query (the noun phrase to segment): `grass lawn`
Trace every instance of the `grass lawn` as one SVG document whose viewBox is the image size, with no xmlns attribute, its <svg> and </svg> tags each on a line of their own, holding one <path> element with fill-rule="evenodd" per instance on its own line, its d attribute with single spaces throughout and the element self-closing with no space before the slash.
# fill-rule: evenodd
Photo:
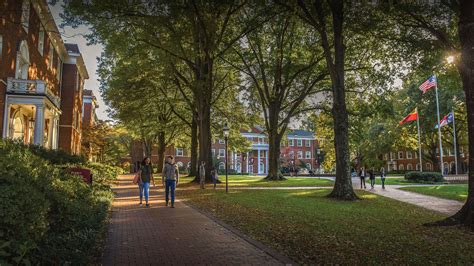
<svg viewBox="0 0 474 266">
<path fill-rule="evenodd" d="M 420 184 L 443 184 L 441 183 L 432 183 L 434 182 L 429 183 L 427 182 L 421 183 L 405 180 L 404 177 L 399 177 L 401 176 L 394 177 L 388 176 L 386 179 L 385 184 L 388 185 L 401 185 Z M 376 185 L 382 185 L 381 180 L 379 176 L 376 176 Z M 368 178 L 366 178 L 366 184 L 370 185 L 370 179 Z"/>
<path fill-rule="evenodd" d="M 461 202 L 465 202 L 467 199 L 468 189 L 467 184 L 460 184 L 458 185 L 432 186 L 420 187 L 410 187 L 400 188 L 403 190 L 414 192 L 427 195 L 443 198 L 461 201 Z"/>
<path fill-rule="evenodd" d="M 458 227 L 426 227 L 421 224 L 445 218 L 443 215 L 407 204 L 365 192 L 358 192 L 362 200 L 355 202 L 339 202 L 325 197 L 329 192 L 328 188 L 320 190 L 268 190 L 262 191 L 234 190 L 227 194 L 223 191 L 211 191 L 188 190 L 178 192 L 181 198 L 185 198 L 196 206 L 209 212 L 225 222 L 234 226 L 253 238 L 271 247 L 301 264 L 430 264 L 474 264 L 474 233 Z"/>
<path fill-rule="evenodd" d="M 316 186 L 331 187 L 335 184 L 333 181 L 325 179 L 313 178 L 292 178 L 288 177 L 287 180 L 281 181 L 267 181 L 263 180 L 264 176 L 257 176 L 235 175 L 229 175 L 228 178 L 230 187 L 276 187 L 280 186 L 285 187 L 310 186 Z M 225 187 L 225 175 L 220 175 L 219 178 L 222 183 L 217 186 L 221 187 Z M 184 183 L 188 183 L 192 181 L 192 178 L 185 177 L 180 180 Z"/>
</svg>

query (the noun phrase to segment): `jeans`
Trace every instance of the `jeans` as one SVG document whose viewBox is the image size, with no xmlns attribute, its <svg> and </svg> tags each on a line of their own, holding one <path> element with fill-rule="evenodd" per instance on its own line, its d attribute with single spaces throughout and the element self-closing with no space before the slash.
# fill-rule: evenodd
<svg viewBox="0 0 474 266">
<path fill-rule="evenodd" d="M 383 177 L 381 178 L 382 184 L 382 188 L 385 189 L 385 177 Z"/>
<path fill-rule="evenodd" d="M 169 195 L 171 192 L 171 204 L 174 205 L 175 198 L 175 194 L 176 182 L 175 180 L 166 180 L 166 185 L 165 183 L 166 191 L 166 203 L 170 202 L 169 201 Z"/>
<path fill-rule="evenodd" d="M 374 188 L 375 183 L 375 179 L 370 179 L 370 183 L 372 188 Z"/>
<path fill-rule="evenodd" d="M 139 183 L 140 198 L 140 202 L 142 202 L 143 195 L 144 195 L 146 203 L 148 203 L 149 195 L 149 191 L 150 183 L 148 182 L 144 182 L 140 184 Z"/>
<path fill-rule="evenodd" d="M 361 185 L 361 189 L 364 188 L 366 188 L 365 177 L 360 177 Z"/>
<path fill-rule="evenodd" d="M 217 177 L 213 176 L 213 183 L 215 189 L 217 184 L 218 178 Z"/>
</svg>

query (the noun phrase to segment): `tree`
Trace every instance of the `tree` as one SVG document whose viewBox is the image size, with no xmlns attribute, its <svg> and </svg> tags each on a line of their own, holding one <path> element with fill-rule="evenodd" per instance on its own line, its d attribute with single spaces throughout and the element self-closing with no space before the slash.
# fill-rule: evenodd
<svg viewBox="0 0 474 266">
<path fill-rule="evenodd" d="M 320 83 L 326 78 L 327 74 L 321 63 L 322 59 L 322 52 L 315 52 L 314 46 L 316 41 L 312 38 L 313 34 L 310 30 L 306 29 L 298 19 L 287 13 L 282 13 L 260 28 L 249 33 L 238 44 L 234 49 L 237 58 L 241 63 L 227 62 L 241 71 L 246 78 L 245 82 L 248 86 L 250 96 L 249 101 L 255 101 L 263 113 L 265 128 L 268 134 L 269 144 L 269 166 L 267 180 L 280 180 L 284 179 L 280 171 L 280 156 L 281 142 L 291 120 L 301 114 L 315 108 L 314 104 L 310 104 L 308 98 L 313 97 L 319 92 L 326 91 Z"/>
</svg>

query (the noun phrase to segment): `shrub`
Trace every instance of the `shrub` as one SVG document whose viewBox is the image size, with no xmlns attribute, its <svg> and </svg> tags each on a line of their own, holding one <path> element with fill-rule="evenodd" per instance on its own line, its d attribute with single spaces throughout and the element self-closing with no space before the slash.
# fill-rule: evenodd
<svg viewBox="0 0 474 266">
<path fill-rule="evenodd" d="M 114 179 L 115 168 L 96 164 L 91 167 L 95 176 L 96 180 L 100 181 L 99 185 L 91 187 L 84 183 L 80 177 L 67 174 L 57 166 L 35 154 L 41 148 L 33 151 L 27 146 L 5 140 L 0 140 L 0 264 L 90 264 L 91 255 L 100 237 L 101 233 L 105 232 L 105 222 L 113 195 L 108 184 Z"/>
<path fill-rule="evenodd" d="M 46 160 L 52 164 L 56 165 L 75 164 L 86 164 L 87 161 L 84 157 L 75 155 L 68 154 L 68 153 L 62 150 L 57 150 L 47 149 L 41 146 L 35 145 L 28 145 L 30 146 L 26 146 L 32 153 Z"/>
<path fill-rule="evenodd" d="M 410 181 L 417 182 L 443 182 L 444 180 L 443 176 L 439 173 L 437 172 L 409 172 L 405 174 L 405 179 Z"/>
</svg>

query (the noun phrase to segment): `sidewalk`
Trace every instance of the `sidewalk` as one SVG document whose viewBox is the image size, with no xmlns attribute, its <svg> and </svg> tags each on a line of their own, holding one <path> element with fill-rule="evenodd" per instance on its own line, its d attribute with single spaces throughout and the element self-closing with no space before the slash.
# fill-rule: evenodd
<svg viewBox="0 0 474 266">
<path fill-rule="evenodd" d="M 113 212 L 110 222 L 105 250 L 102 259 L 102 265 L 211 265 L 233 264 L 237 265 L 248 264 L 273 265 L 284 264 L 271 255 L 208 218 L 197 211 L 180 202 L 175 203 L 177 208 L 173 209 L 164 207 L 163 189 L 152 188 L 150 192 L 151 196 L 151 208 L 139 207 L 138 202 L 138 189 L 131 181 L 133 177 L 129 175 L 121 175 L 119 179 L 119 185 L 113 189 L 116 195 L 113 205 Z"/>
</svg>

